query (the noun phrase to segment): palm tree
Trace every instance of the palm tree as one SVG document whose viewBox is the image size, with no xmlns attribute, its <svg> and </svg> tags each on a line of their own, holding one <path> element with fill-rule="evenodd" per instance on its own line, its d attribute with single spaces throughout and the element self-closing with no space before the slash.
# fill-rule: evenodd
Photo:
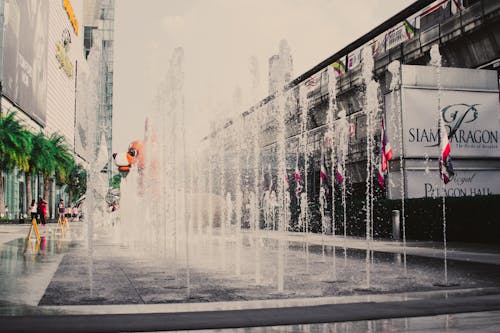
<svg viewBox="0 0 500 333">
<path fill-rule="evenodd" d="M 57 181 L 62 183 L 66 183 L 68 176 L 75 164 L 74 159 L 66 142 L 64 136 L 53 133 L 49 138 L 49 141 L 51 145 L 52 149 L 52 153 L 55 161 L 55 170 L 57 177 Z"/>
<path fill-rule="evenodd" d="M 48 167 L 43 169 L 42 171 L 44 178 L 44 199 L 48 202 L 49 186 L 49 179 L 56 171 L 60 181 L 64 182 L 73 162 L 73 159 L 70 153 L 67 145 L 63 136 L 56 133 L 53 133 L 48 139 L 48 152 L 50 155 L 51 162 Z"/>
<path fill-rule="evenodd" d="M 32 150 L 30 160 L 30 171 L 35 174 L 39 177 L 41 172 L 44 176 L 44 178 L 48 178 L 55 170 L 55 161 L 53 156 L 51 153 L 51 149 L 49 141 L 43 132 L 39 132 L 38 134 L 33 136 L 32 141 Z M 37 197 L 41 197 L 40 184 L 40 180 L 39 182 L 38 193 Z M 47 200 L 48 196 L 45 192 L 44 198 Z"/>
<path fill-rule="evenodd" d="M 40 132 L 33 138 L 32 161 L 33 170 L 40 172 L 44 179 L 44 188 L 43 199 L 48 201 L 49 193 L 49 178 L 57 172 L 58 180 L 64 182 L 69 171 L 73 163 L 73 159 L 66 144 L 63 136 L 56 133 L 47 138 L 44 133 Z"/>
<path fill-rule="evenodd" d="M 30 148 L 29 138 L 21 123 L 15 117 L 15 112 L 6 112 L 6 114 L 0 113 L 0 213 L 4 213 L 5 202 L 4 193 L 4 187 L 2 173 L 6 171 L 11 171 L 16 167 L 22 170 L 28 170 L 28 160 Z"/>
<path fill-rule="evenodd" d="M 28 162 L 28 167 L 25 173 L 26 184 L 25 185 L 27 203 L 29 204 L 33 198 L 32 191 L 31 183 L 32 175 L 36 175 L 37 171 L 35 163 L 35 157 L 33 151 L 34 146 L 36 145 L 36 140 L 39 137 L 28 131 L 25 131 L 30 143 L 30 146 Z"/>
<path fill-rule="evenodd" d="M 87 173 L 82 165 L 74 163 L 67 176 L 65 184 L 69 187 L 67 189 L 69 196 L 69 203 L 72 203 L 74 197 L 79 198 L 86 192 Z"/>
</svg>

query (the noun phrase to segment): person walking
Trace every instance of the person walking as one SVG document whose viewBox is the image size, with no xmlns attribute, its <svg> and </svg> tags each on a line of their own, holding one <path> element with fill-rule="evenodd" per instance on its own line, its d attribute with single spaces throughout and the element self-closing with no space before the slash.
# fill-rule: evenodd
<svg viewBox="0 0 500 333">
<path fill-rule="evenodd" d="M 78 221 L 78 208 L 76 204 L 73 208 L 72 213 L 73 222 L 74 221 Z"/>
<path fill-rule="evenodd" d="M 48 212 L 47 205 L 47 201 L 46 201 L 43 199 L 39 198 L 38 212 L 40 216 L 41 225 L 45 227 L 46 223 L 46 217 Z"/>
<path fill-rule="evenodd" d="M 38 208 L 36 204 L 36 201 L 33 199 L 29 208 L 29 212 L 31 216 L 31 220 L 35 219 L 36 221 L 38 213 Z"/>
<path fill-rule="evenodd" d="M 58 207 L 58 221 L 59 219 L 62 223 L 64 221 L 65 215 L 65 208 L 63 199 L 62 198 L 59 200 Z"/>
</svg>

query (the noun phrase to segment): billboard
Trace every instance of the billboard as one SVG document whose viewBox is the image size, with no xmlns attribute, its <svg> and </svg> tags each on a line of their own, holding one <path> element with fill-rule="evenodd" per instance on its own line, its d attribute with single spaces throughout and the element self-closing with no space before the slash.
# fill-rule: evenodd
<svg viewBox="0 0 500 333">
<path fill-rule="evenodd" d="M 4 15 L 5 19 L 4 32 L 3 77 L 3 94 L 13 102 L 38 123 L 44 126 L 46 121 L 47 69 L 48 27 L 49 6 L 43 0 L 5 0 Z"/>
<path fill-rule="evenodd" d="M 430 157 L 437 157 L 439 153 L 438 124 L 439 115 L 438 108 L 438 97 L 440 100 L 440 111 L 443 117 L 450 141 L 453 157 L 500 157 L 499 126 L 499 112 L 498 93 L 494 92 L 447 90 L 440 93 L 436 90 L 405 88 L 402 93 L 403 115 L 403 138 L 405 157 L 421 157 L 427 154 Z"/>
<path fill-rule="evenodd" d="M 395 157 L 399 156 L 402 147 L 404 158 L 437 158 L 440 152 L 439 147 L 438 121 L 441 114 L 445 123 L 445 127 L 448 133 L 453 158 L 500 158 L 500 107 L 498 99 L 497 75 L 496 71 L 449 68 L 441 68 L 439 78 L 434 67 L 428 66 L 414 66 L 402 65 L 402 82 L 401 89 L 385 96 L 385 104 L 387 132 Z M 438 79 L 442 88 L 438 90 Z"/>
<path fill-rule="evenodd" d="M 405 198 L 439 197 L 444 194 L 448 196 L 468 196 L 500 194 L 500 106 L 498 98 L 498 81 L 496 71 L 455 68 L 437 68 L 430 66 L 420 66 L 402 65 L 401 70 L 401 89 L 396 89 L 385 96 L 386 125 L 388 138 L 394 154 L 388 176 L 388 198 L 393 199 L 401 198 L 403 187 Z M 448 184 L 443 185 L 438 168 L 438 159 L 441 153 L 438 123 L 441 116 L 444 122 L 451 148 L 451 156 L 455 174 Z M 403 178 L 401 174 L 399 158 L 402 154 L 403 160 Z"/>
</svg>

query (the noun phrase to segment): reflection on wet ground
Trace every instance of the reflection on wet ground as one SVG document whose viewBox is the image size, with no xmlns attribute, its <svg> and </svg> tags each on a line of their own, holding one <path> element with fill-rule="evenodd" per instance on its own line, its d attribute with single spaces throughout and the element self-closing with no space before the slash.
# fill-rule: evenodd
<svg viewBox="0 0 500 333">
<path fill-rule="evenodd" d="M 454 253 L 455 259 L 448 262 L 449 287 L 438 286 L 443 274 L 443 261 L 432 247 L 413 247 L 406 258 L 407 270 L 404 274 L 401 248 L 392 244 L 374 244 L 387 252 L 374 251 L 370 257 L 371 284 L 369 288 L 364 285 L 366 276 L 366 251 L 359 240 L 342 241 L 339 245 L 328 240 L 312 238 L 305 242 L 295 235 L 286 238 L 285 252 L 284 291 L 277 290 L 277 261 L 280 239 L 261 236 L 257 240 L 245 234 L 240 258 L 242 265 L 236 272 L 235 243 L 232 237 L 217 237 L 208 241 L 193 236 L 189 270 L 190 281 L 188 286 L 186 258 L 156 255 L 104 239 L 97 240 L 91 257 L 84 241 L 85 225 L 80 222 L 65 234 L 52 225 L 41 231 L 41 241 L 26 241 L 27 226 L 18 226 L 7 230 L 3 225 L 0 240 L 0 315 L 61 314 L 112 314 L 171 313 L 260 309 L 375 302 L 381 306 L 386 302 L 459 298 L 465 301 L 470 297 L 500 294 L 500 261 L 492 264 L 498 252 L 468 250 Z M 319 324 L 240 329 L 241 332 L 372 332 L 451 331 L 457 327 L 468 329 L 466 323 L 482 318 L 492 325 L 497 323 L 498 312 L 483 312 L 445 316 Z M 261 256 L 256 260 L 254 244 L 260 244 Z M 419 248 L 426 256 L 417 256 Z M 488 326 L 477 326 L 488 332 Z M 469 255 L 472 260 L 461 260 Z"/>
<path fill-rule="evenodd" d="M 492 311 L 488 312 L 483 312 L 408 318 L 394 318 L 379 320 L 347 322 L 339 323 L 329 323 L 298 325 L 291 325 L 227 329 L 205 330 L 191 330 L 182 332 L 227 333 L 225 332 L 240 333 L 304 333 L 372 333 L 379 332 L 402 333 L 416 332 L 437 333 L 455 332 L 468 333 L 497 333 L 500 325 L 500 311 Z"/>
<path fill-rule="evenodd" d="M 40 230 L 41 237 L 39 241 L 33 236 L 29 239 L 25 238 L 28 233 L 29 226 L 21 225 L 10 228 L 13 236 L 20 236 L 24 234 L 23 238 L 18 238 L 12 239 L 8 238 L 4 238 L 4 243 L 0 245 L 0 293 L 2 304 L 0 305 L 3 314 L 5 309 L 15 309 L 18 304 L 24 311 L 31 312 L 35 310 L 28 307 L 32 306 L 37 306 L 40 299 L 43 295 L 60 263 L 65 253 L 71 248 L 77 247 L 77 242 L 73 240 L 68 232 L 67 239 L 57 232 L 57 228 L 53 225 L 48 225 Z"/>
</svg>

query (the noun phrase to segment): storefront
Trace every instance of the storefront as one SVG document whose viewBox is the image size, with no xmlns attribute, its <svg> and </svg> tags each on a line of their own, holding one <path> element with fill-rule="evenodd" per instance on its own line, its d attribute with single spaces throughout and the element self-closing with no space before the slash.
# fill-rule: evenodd
<svg viewBox="0 0 500 333">
<path fill-rule="evenodd" d="M 17 1 L 13 0 L 4 0 L 3 53 L 3 72 L 2 78 L 3 86 L 1 112 L 16 111 L 18 117 L 25 127 L 34 133 L 42 131 L 49 137 L 53 132 L 63 135 L 70 150 L 74 152 L 75 122 L 77 109 L 76 100 L 77 65 L 85 69 L 85 61 L 83 49 L 83 34 L 79 34 L 82 24 L 78 19 L 83 16 L 84 0 Z M 8 207 L 9 219 L 19 218 L 20 214 L 25 214 L 31 200 L 43 195 L 43 177 L 32 176 L 32 198 L 26 198 L 26 178 L 24 172 L 15 170 L 9 173 L 4 173 L 4 181 L 5 202 Z M 66 199 L 64 191 L 50 178 L 49 213 L 54 216 L 55 204 L 59 197 Z"/>
</svg>

